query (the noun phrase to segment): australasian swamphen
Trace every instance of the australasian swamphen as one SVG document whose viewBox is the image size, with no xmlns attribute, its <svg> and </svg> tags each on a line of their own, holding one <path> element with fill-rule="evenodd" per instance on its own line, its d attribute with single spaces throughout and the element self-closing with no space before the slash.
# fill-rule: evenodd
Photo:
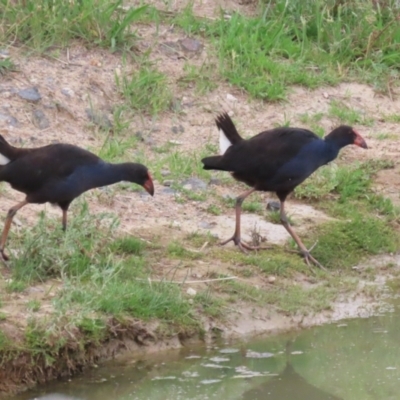
<svg viewBox="0 0 400 400">
<path fill-rule="evenodd" d="M 154 194 L 153 182 L 146 166 L 138 163 L 126 163 L 114 164 L 106 162 L 94 154 L 77 146 L 62 143 L 36 148 L 17 148 L 11 145 L 0 134 L 0 181 L 6 181 L 16 190 L 26 194 L 26 198 L 11 208 L 8 212 L 0 242 L 0 251 L 4 260 L 8 259 L 4 251 L 6 241 L 13 218 L 18 210 L 30 203 L 36 203 L 40 204 L 48 202 L 58 205 L 62 210 L 62 226 L 65 231 L 67 223 L 67 212 L 71 202 L 83 193 L 91 189 L 108 185 L 123 181 L 129 181 L 141 185 L 150 195 Z"/>
<path fill-rule="evenodd" d="M 227 113 L 222 113 L 215 120 L 220 133 L 220 149 L 221 155 L 203 158 L 203 169 L 229 171 L 236 180 L 246 183 L 251 189 L 237 197 L 236 204 L 236 224 L 235 231 L 232 237 L 221 244 L 225 244 L 232 240 L 242 251 L 257 249 L 246 244 L 241 241 L 240 227 L 241 205 L 246 197 L 255 191 L 275 191 L 280 201 L 280 219 L 282 224 L 297 244 L 307 263 L 312 262 L 322 268 L 320 263 L 312 256 L 288 222 L 284 206 L 286 198 L 295 188 L 320 167 L 328 163 L 336 158 L 341 148 L 351 144 L 367 149 L 367 144 L 360 134 L 351 127 L 343 125 L 335 129 L 322 139 L 307 129 L 284 127 L 268 130 L 246 140 L 241 137 L 231 119 Z"/>
</svg>

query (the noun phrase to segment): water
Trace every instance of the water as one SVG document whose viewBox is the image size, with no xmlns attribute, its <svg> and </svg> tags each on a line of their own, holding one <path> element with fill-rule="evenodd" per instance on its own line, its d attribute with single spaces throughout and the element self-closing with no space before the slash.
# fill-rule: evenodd
<svg viewBox="0 0 400 400">
<path fill-rule="evenodd" d="M 210 399 L 227 400 L 339 400 L 400 400 L 400 310 L 383 316 L 342 322 L 302 331 L 249 342 L 224 345 L 208 349 L 195 348 L 161 354 L 137 361 L 133 360 L 105 365 L 71 381 L 54 383 L 42 388 L 13 398 L 13 400 L 28 400 L 55 393 L 62 394 L 85 400 L 206 400 Z M 46 400 L 60 400 L 65 398 L 46 397 Z"/>
</svg>

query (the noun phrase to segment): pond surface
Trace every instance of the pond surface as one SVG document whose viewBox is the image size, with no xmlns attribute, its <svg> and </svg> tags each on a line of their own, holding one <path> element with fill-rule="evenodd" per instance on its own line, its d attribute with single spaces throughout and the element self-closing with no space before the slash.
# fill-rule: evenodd
<svg viewBox="0 0 400 400">
<path fill-rule="evenodd" d="M 65 397 L 45 396 L 56 393 L 87 400 L 205 400 L 209 399 L 280 400 L 400 400 L 400 309 L 396 311 L 374 318 L 350 320 L 289 334 L 284 334 L 248 342 L 217 346 L 209 349 L 189 349 L 165 353 L 145 360 L 132 360 L 121 364 L 110 363 L 67 382 L 58 382 L 13 398 L 12 400 L 25 400 L 39 398 L 58 400 Z"/>
</svg>

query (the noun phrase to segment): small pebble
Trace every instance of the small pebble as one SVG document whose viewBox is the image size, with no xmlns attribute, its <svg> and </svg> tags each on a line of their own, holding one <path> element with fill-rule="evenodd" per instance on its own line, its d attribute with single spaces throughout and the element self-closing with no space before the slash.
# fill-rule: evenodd
<svg viewBox="0 0 400 400">
<path fill-rule="evenodd" d="M 221 181 L 222 183 L 221 179 L 217 178 L 211 178 L 209 182 L 210 185 L 221 185 Z"/>
<path fill-rule="evenodd" d="M 194 289 L 190 287 L 189 287 L 186 292 L 189 296 L 195 296 L 197 293 L 198 292 Z"/>
<path fill-rule="evenodd" d="M 11 126 L 16 127 L 18 124 L 18 122 L 16 118 L 10 115 L 4 113 L 0 113 L 0 122 L 4 121 L 5 123 L 10 125 Z"/>
<path fill-rule="evenodd" d="M 174 180 L 170 180 L 170 179 L 168 180 L 164 180 L 162 184 L 164 185 L 162 186 L 170 187 L 174 182 Z"/>
<path fill-rule="evenodd" d="M 203 47 L 202 43 L 199 41 L 195 39 L 187 38 L 183 39 L 178 41 L 180 44 L 183 51 L 191 52 L 196 53 L 201 51 Z"/>
<path fill-rule="evenodd" d="M 90 121 L 99 126 L 103 128 L 112 128 L 112 124 L 107 115 L 101 111 L 97 110 L 89 109 L 89 108 L 85 110 L 85 111 Z"/>
<path fill-rule="evenodd" d="M 38 109 L 37 109 L 33 111 L 33 121 L 36 127 L 42 130 L 46 129 L 50 127 L 50 123 L 48 119 L 42 110 Z"/>
<path fill-rule="evenodd" d="M 138 131 L 134 133 L 135 137 L 137 137 L 139 140 L 144 141 L 143 131 L 142 133 L 142 131 Z"/>
<path fill-rule="evenodd" d="M 67 97 L 74 97 L 74 93 L 75 94 L 73 90 L 67 87 L 61 89 L 61 93 Z"/>
<path fill-rule="evenodd" d="M 177 193 L 177 191 L 176 190 L 169 187 L 166 187 L 162 189 L 162 193 L 167 194 L 173 195 Z"/>
<path fill-rule="evenodd" d="M 228 93 L 226 96 L 227 100 L 231 102 L 236 102 L 237 100 L 238 99 L 234 96 Z"/>
<path fill-rule="evenodd" d="M 203 191 L 207 189 L 207 183 L 201 179 L 197 178 L 191 178 L 184 180 L 182 183 L 183 188 L 187 190 L 191 190 L 195 191 L 198 190 Z"/>
<path fill-rule="evenodd" d="M 280 202 L 278 201 L 272 200 L 268 200 L 267 203 L 266 209 L 270 211 L 279 211 L 280 209 Z"/>
<path fill-rule="evenodd" d="M 169 140 L 170 145 L 171 144 L 178 145 L 182 145 L 183 143 L 182 141 L 174 140 Z"/>
<path fill-rule="evenodd" d="M 26 100 L 36 102 L 40 100 L 41 98 L 41 96 L 37 88 L 38 87 L 33 87 L 29 88 L 23 89 L 17 92 L 17 95 L 23 99 Z"/>
<path fill-rule="evenodd" d="M 214 224 L 204 221 L 200 221 L 202 222 L 199 222 L 198 226 L 203 229 L 212 229 L 214 225 Z"/>
</svg>

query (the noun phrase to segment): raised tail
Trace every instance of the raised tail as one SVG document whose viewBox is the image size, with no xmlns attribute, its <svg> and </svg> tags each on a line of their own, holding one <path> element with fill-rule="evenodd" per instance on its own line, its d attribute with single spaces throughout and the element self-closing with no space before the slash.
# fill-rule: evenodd
<svg viewBox="0 0 400 400">
<path fill-rule="evenodd" d="M 220 162 L 222 158 L 222 156 L 212 156 L 204 158 L 201 160 L 203 164 L 203 169 L 208 170 L 224 170 L 226 169 L 220 166 Z"/>
<path fill-rule="evenodd" d="M 218 115 L 215 121 L 220 133 L 220 137 L 219 141 L 220 145 L 220 152 L 222 156 L 230 146 L 243 140 L 243 139 L 239 134 L 233 122 L 228 114 L 225 112 L 219 115 Z"/>
<path fill-rule="evenodd" d="M 11 161 L 15 159 L 16 151 L 18 149 L 16 149 L 7 142 L 1 134 L 0 136 L 0 166 L 8 164 Z"/>
</svg>

